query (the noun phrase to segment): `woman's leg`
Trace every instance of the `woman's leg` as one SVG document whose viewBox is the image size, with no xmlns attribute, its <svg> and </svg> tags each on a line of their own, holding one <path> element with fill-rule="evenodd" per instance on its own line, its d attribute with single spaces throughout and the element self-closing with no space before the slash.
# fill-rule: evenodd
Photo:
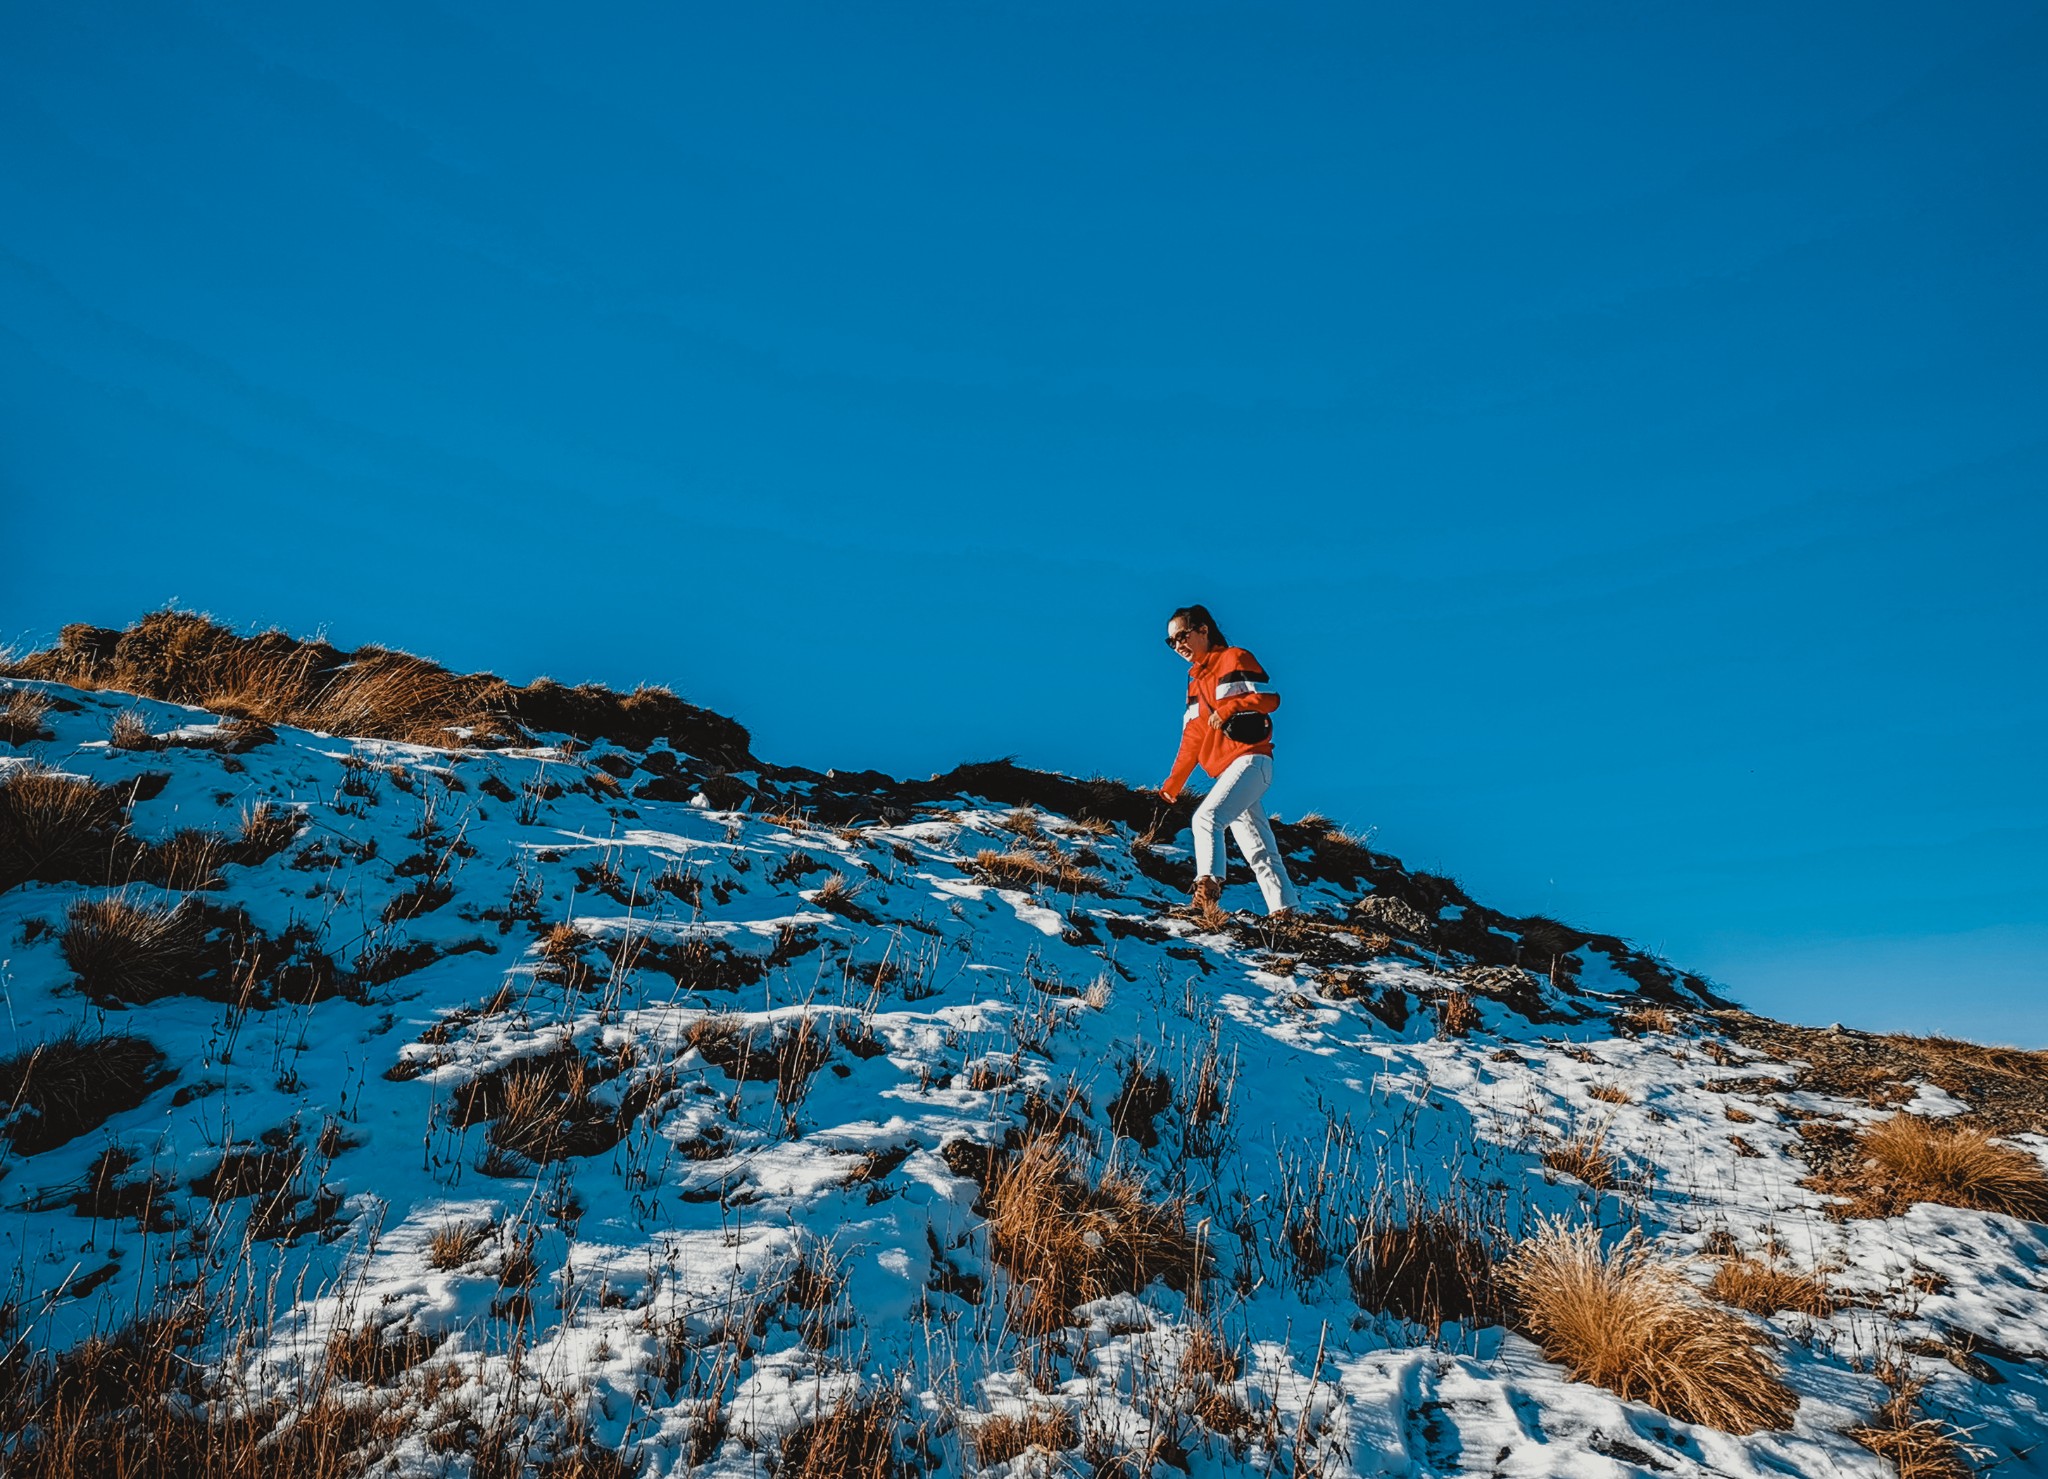
<svg viewBox="0 0 2048 1479">
<path fill-rule="evenodd" d="M 1223 875 L 1223 829 L 1234 828 L 1240 815 L 1260 815 L 1260 801 L 1275 773 L 1271 756 L 1239 756 L 1226 768 L 1194 814 L 1194 878 L 1220 880 Z M 1251 859 L 1251 849 L 1239 835 L 1237 849 Z M 1265 875 L 1260 875 L 1260 889 L 1266 889 Z"/>
<path fill-rule="evenodd" d="M 1194 841 L 1197 881 L 1206 878 L 1222 879 L 1225 873 L 1224 838 L 1225 828 L 1237 813 L 1230 809 L 1232 783 L 1239 778 L 1246 756 L 1225 770 L 1195 812 L 1191 824 Z"/>
<path fill-rule="evenodd" d="M 1252 801 L 1230 822 L 1230 830 L 1256 877 L 1269 914 L 1298 908 L 1298 900 L 1263 808 L 1260 804 L 1271 777 L 1271 757 L 1259 755 L 1245 757 L 1239 762 L 1252 761 L 1260 776 Z"/>
</svg>

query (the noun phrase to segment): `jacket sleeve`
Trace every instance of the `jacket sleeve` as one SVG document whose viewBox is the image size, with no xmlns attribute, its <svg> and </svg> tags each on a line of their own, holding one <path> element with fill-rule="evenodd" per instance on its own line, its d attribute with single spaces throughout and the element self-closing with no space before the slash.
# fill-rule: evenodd
<svg viewBox="0 0 2048 1479">
<path fill-rule="evenodd" d="M 1249 652 L 1239 647 L 1226 650 L 1214 694 L 1214 708 L 1227 719 L 1238 712 L 1255 711 L 1271 714 L 1279 707 L 1280 699 L 1266 672 Z"/>
<path fill-rule="evenodd" d="M 1176 799 L 1196 766 L 1200 749 L 1201 729 L 1207 720 L 1191 683 L 1188 695 L 1179 748 L 1171 773 L 1160 788 L 1169 800 Z"/>
</svg>

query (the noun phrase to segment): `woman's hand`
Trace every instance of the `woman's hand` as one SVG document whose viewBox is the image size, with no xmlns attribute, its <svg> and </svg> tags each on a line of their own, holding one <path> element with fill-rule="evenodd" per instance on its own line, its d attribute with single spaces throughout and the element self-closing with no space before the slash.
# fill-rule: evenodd
<svg viewBox="0 0 2048 1479">
<path fill-rule="evenodd" d="M 1212 729 L 1221 730 L 1226 721 L 1224 716 L 1220 711 L 1211 710 L 1207 722 Z"/>
</svg>

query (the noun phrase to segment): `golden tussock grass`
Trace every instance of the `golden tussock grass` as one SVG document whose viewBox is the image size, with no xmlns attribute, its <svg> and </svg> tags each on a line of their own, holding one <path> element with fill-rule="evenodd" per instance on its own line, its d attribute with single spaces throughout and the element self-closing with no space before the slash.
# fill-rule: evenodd
<svg viewBox="0 0 2048 1479">
<path fill-rule="evenodd" d="M 1186 1229 L 1183 1205 L 1177 1201 L 1153 1202 L 1139 1177 L 1110 1167 L 1090 1180 L 1078 1156 L 1055 1129 L 1031 1134 L 1017 1154 L 993 1169 L 984 1199 L 991 1256 L 1012 1278 L 1011 1309 L 1014 1328 L 1033 1335 L 1062 1327 L 1078 1305 L 1117 1292 L 1139 1292 L 1156 1277 L 1183 1289 L 1198 1275 L 1198 1248 Z"/>
<path fill-rule="evenodd" d="M 2048 1220 L 2048 1176 L 2035 1156 L 2018 1148 L 2001 1145 L 1976 1128 L 1901 1112 L 1863 1132 L 1858 1143 L 1872 1175 L 1868 1184 L 1849 1188 L 1861 1215 L 1886 1215 L 1914 1202 L 1923 1201 L 2006 1214 L 2037 1221 Z"/>
<path fill-rule="evenodd" d="M 1839 1303 L 1824 1281 L 1815 1275 L 1788 1270 L 1750 1258 L 1731 1258 L 1720 1264 L 1707 1291 L 1713 1299 L 1764 1317 L 1786 1309 L 1824 1319 L 1836 1312 Z"/>
<path fill-rule="evenodd" d="M 138 860 L 137 873 L 166 888 L 177 891 L 205 890 L 217 886 L 221 881 L 218 870 L 231 860 L 233 849 L 228 839 L 221 834 L 203 829 L 184 829 L 146 850 Z"/>
<path fill-rule="evenodd" d="M 566 1141 L 573 1120 L 589 1109 L 588 1072 L 581 1058 L 570 1057 L 514 1066 L 503 1075 L 499 1088 L 498 1112 L 489 1133 L 492 1143 L 541 1163 L 554 1158 L 553 1152 Z"/>
<path fill-rule="evenodd" d="M 1577 1380 L 1597 1384 L 1626 1399 L 1644 1402 L 1676 1418 L 1741 1434 L 1788 1425 L 1798 1406 L 1766 1338 L 1738 1317 L 1706 1303 L 1674 1263 L 1660 1259 L 1633 1230 L 1611 1249 L 1603 1249 L 1598 1228 L 1551 1222 L 1518 1248 L 1501 1269 L 1520 1328 Z"/>
<path fill-rule="evenodd" d="M 2048 1050 L 2026 1049 L 1974 1043 L 1937 1034 L 1918 1038 L 1900 1034 L 1886 1034 L 1879 1041 L 1890 1047 L 1914 1050 L 1931 1058 L 1944 1059 L 1953 1064 L 1967 1065 L 2006 1076 L 2038 1081 L 2048 1074 Z"/>
<path fill-rule="evenodd" d="M 968 1438 L 976 1465 L 984 1468 L 1007 1462 L 1033 1448 L 1056 1454 L 1075 1447 L 1080 1441 L 1078 1426 L 1068 1410 L 1050 1407 L 1032 1407 L 1022 1414 L 1003 1414 L 985 1418 L 971 1425 Z"/>
<path fill-rule="evenodd" d="M 1022 849 L 999 851 L 988 849 L 977 853 L 973 866 L 975 872 L 983 881 L 997 886 L 1023 889 L 1046 888 L 1059 893 L 1102 893 L 1107 886 L 1100 876 L 1079 867 L 1066 858 L 1049 859 Z"/>
<path fill-rule="evenodd" d="M 968 1069 L 966 1080 L 969 1089 L 979 1092 L 987 1092 L 1006 1087 L 1017 1082 L 1018 1074 L 1014 1065 L 1006 1062 L 994 1062 L 985 1061 L 975 1063 Z"/>
<path fill-rule="evenodd" d="M 1633 1103 L 1632 1097 L 1626 1089 L 1618 1085 L 1606 1083 L 1598 1083 L 1589 1086 L 1587 1091 L 1590 1097 L 1605 1102 L 1618 1105 Z"/>
<path fill-rule="evenodd" d="M 757 1026 L 737 1014 L 714 1014 L 697 1019 L 685 1031 L 683 1040 L 736 1082 L 773 1082 L 776 1086 L 776 1102 L 786 1106 L 802 1102 L 811 1077 L 831 1059 L 831 1039 L 816 1017 L 806 1015 L 779 1027 L 764 1024 Z"/>
<path fill-rule="evenodd" d="M 1193 1420 L 1215 1433 L 1234 1438 L 1251 1429 L 1258 1419 L 1230 1386 L 1242 1375 L 1244 1362 L 1241 1350 L 1231 1344 L 1211 1321 L 1202 1318 L 1190 1328 L 1178 1362 L 1177 1383 L 1182 1408 Z"/>
</svg>

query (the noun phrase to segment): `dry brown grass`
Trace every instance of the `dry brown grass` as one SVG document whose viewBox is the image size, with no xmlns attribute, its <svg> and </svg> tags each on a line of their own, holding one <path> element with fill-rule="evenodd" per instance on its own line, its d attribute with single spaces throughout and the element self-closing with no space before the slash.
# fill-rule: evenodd
<svg viewBox="0 0 2048 1479">
<path fill-rule="evenodd" d="M 1179 1367 L 1182 1377 L 1202 1377 L 1214 1382 L 1235 1381 L 1243 1371 L 1243 1354 L 1212 1324 L 1205 1320 L 1190 1327 L 1180 1358 Z"/>
<path fill-rule="evenodd" d="M 1037 838 L 1044 834 L 1039 813 L 1030 807 L 1019 807 L 1012 810 L 995 824 L 999 827 L 1022 837 Z"/>
<path fill-rule="evenodd" d="M 807 1091 L 809 1079 L 831 1058 L 830 1038 L 816 1018 L 808 1015 L 780 1026 L 754 1025 L 736 1014 L 717 1014 L 700 1018 L 685 1029 L 684 1040 L 736 1082 L 774 1082 L 777 1102 L 786 1106 L 801 1102 Z"/>
<path fill-rule="evenodd" d="M 1545 1167 L 1574 1177 L 1593 1189 L 1604 1191 L 1613 1188 L 1619 1179 L 1617 1161 L 1605 1148 L 1605 1127 L 1591 1131 L 1581 1131 L 1544 1152 L 1542 1159 Z"/>
<path fill-rule="evenodd" d="M 1732 1258 L 1721 1263 L 1707 1291 L 1711 1298 L 1761 1316 L 1769 1316 L 1786 1309 L 1824 1319 L 1836 1312 L 1839 1302 L 1822 1279 L 1812 1274 L 1796 1272 L 1749 1258 Z"/>
<path fill-rule="evenodd" d="M 185 903 L 170 907 L 135 904 L 118 895 L 76 900 L 70 905 L 59 941 L 65 958 L 87 994 L 133 1003 L 144 1003 L 186 990 L 204 967 L 206 955 L 206 922 L 200 910 Z"/>
<path fill-rule="evenodd" d="M 1346 1264 L 1353 1296 L 1363 1308 L 1393 1315 L 1436 1332 L 1448 1321 L 1498 1322 L 1502 1308 L 1495 1270 L 1505 1233 L 1474 1199 L 1456 1196 L 1431 1198 L 1412 1188 L 1397 1201 L 1378 1201 L 1359 1222 L 1357 1238 Z"/>
<path fill-rule="evenodd" d="M 1177 1201 L 1153 1202 L 1138 1176 L 1111 1168 L 1090 1180 L 1078 1155 L 1055 1129 L 1032 1133 L 1015 1156 L 993 1167 L 985 1199 L 991 1257 L 1012 1276 L 1011 1309 L 1014 1327 L 1026 1333 L 1042 1333 L 1065 1325 L 1077 1305 L 1114 1293 L 1140 1291 L 1156 1277 L 1183 1289 L 1197 1274 L 1198 1250 L 1185 1225 L 1184 1207 Z"/>
<path fill-rule="evenodd" d="M 503 744 L 544 732 L 607 738 L 643 750 L 662 737 L 689 754 L 729 767 L 743 767 L 750 757 L 748 732 L 733 721 L 686 703 L 664 688 L 643 687 L 625 695 L 592 685 L 567 687 L 545 678 L 519 689 L 490 674 L 455 674 L 426 659 L 370 645 L 346 653 L 320 641 L 300 641 L 276 630 L 245 638 L 201 614 L 169 610 L 148 613 L 122 632 L 80 624 L 64 627 L 57 646 L 0 664 L 0 675 L 116 690 L 201 707 L 215 713 L 333 733 L 442 745 L 458 742 L 452 731 L 470 731 L 463 743 Z"/>
<path fill-rule="evenodd" d="M 523 1161 L 542 1164 L 605 1152 L 618 1142 L 624 1127 L 617 1109 L 593 1099 L 591 1091 L 613 1068 L 602 1060 L 593 1062 L 567 1048 L 519 1060 L 479 1076 L 457 1090 L 450 1107 L 451 1121 L 463 1126 L 490 1119 L 489 1152 L 480 1167 L 493 1174 L 525 1174 Z"/>
<path fill-rule="evenodd" d="M 1618 1013 L 1612 1020 L 1616 1032 L 1631 1036 L 1640 1036 L 1652 1033 L 1672 1034 L 1678 1030 L 1679 1021 L 1671 1010 L 1659 1005 L 1635 1004 Z"/>
<path fill-rule="evenodd" d="M 480 1255 L 496 1229 L 489 1222 L 449 1222 L 436 1227 L 430 1235 L 428 1246 L 428 1261 L 433 1268 L 445 1271 L 463 1267 Z"/>
<path fill-rule="evenodd" d="M 795 1425 L 782 1441 L 782 1466 L 777 1472 L 777 1479 L 886 1479 L 892 1472 L 893 1438 L 899 1410 L 894 1399 L 884 1392 L 862 1396 L 844 1395 L 831 1408 Z"/>
<path fill-rule="evenodd" d="M 34 1352 L 0 1384 L 0 1469 L 12 1479 L 356 1479 L 377 1467 L 405 1427 L 401 1402 L 391 1398 L 343 1402 L 332 1389 L 349 1376 L 340 1368 L 361 1353 L 349 1342 L 308 1393 L 292 1401 L 228 1388 L 195 1355 L 209 1326 L 248 1327 L 248 1311 L 221 1312 L 201 1296 L 191 1296 L 134 1325 L 56 1355 Z M 393 1359 L 378 1352 L 369 1355 L 372 1364 Z"/>
<path fill-rule="evenodd" d="M 130 708 L 116 714 L 109 725 L 108 742 L 112 749 L 143 752 L 152 752 L 165 748 L 165 742 L 157 737 L 140 711 Z"/>
<path fill-rule="evenodd" d="M 1575 1379 L 1600 1385 L 1626 1399 L 1645 1402 L 1676 1418 L 1742 1434 L 1789 1425 L 1798 1405 L 1765 1338 L 1740 1318 L 1705 1303 L 1675 1263 L 1661 1261 L 1633 1230 L 1611 1249 L 1602 1249 L 1598 1228 L 1554 1222 L 1519 1247 L 1502 1268 L 1519 1326 Z"/>
<path fill-rule="evenodd" d="M 562 1143 L 576 1119 L 589 1111 L 588 1078 L 580 1057 L 560 1063 L 553 1059 L 513 1068 L 502 1080 L 497 1114 L 490 1137 L 497 1145 L 543 1163 L 552 1158 L 551 1152 Z"/>
<path fill-rule="evenodd" d="M 89 1036 L 76 1029 L 0 1061 L 0 1120 L 20 1110 L 0 1132 L 20 1154 L 34 1154 L 58 1146 L 138 1105 L 171 1075 L 164 1071 L 164 1055 L 148 1040 L 129 1034 Z"/>
<path fill-rule="evenodd" d="M 87 780 L 32 765 L 16 765 L 0 778 L 0 892 L 29 880 L 95 882 L 112 882 L 126 854 L 121 794 Z"/>
<path fill-rule="evenodd" d="M 1597 1083 L 1588 1087 L 1587 1092 L 1591 1098 L 1611 1104 L 1622 1105 L 1633 1103 L 1632 1097 L 1626 1089 L 1618 1085 L 1606 1083 Z"/>
<path fill-rule="evenodd" d="M 982 881 L 1001 887 L 1027 889 L 1045 888 L 1057 893 L 1073 894 L 1106 892 L 1107 885 L 1100 876 L 1077 866 L 1066 857 L 1048 858 L 1024 849 L 1013 849 L 1008 851 L 982 850 L 974 857 L 973 870 Z"/>
<path fill-rule="evenodd" d="M 329 1338 L 325 1350 L 328 1375 L 346 1381 L 381 1387 L 430 1357 L 439 1343 L 417 1328 L 407 1325 L 392 1327 L 372 1322 L 352 1329 L 336 1330 Z"/>
<path fill-rule="evenodd" d="M 1891 1368 L 1884 1372 L 1893 1388 L 1890 1398 L 1878 1408 L 1874 1422 L 1847 1429 L 1849 1437 L 1865 1448 L 1895 1464 L 1899 1479 L 1970 1479 L 1975 1472 L 1964 1433 L 1943 1421 L 1923 1415 L 1919 1406 L 1922 1384 Z"/>
<path fill-rule="evenodd" d="M 1481 1015 L 1472 997 L 1467 993 L 1460 991 L 1449 991 L 1436 998 L 1432 1004 L 1439 1036 L 1446 1038 L 1463 1038 L 1482 1026 Z"/>
<path fill-rule="evenodd" d="M 52 737 L 43 724 L 51 706 L 49 699 L 37 690 L 9 686 L 0 702 L 0 742 L 18 746 Z"/>
<path fill-rule="evenodd" d="M 979 1092 L 988 1092 L 1006 1087 L 1018 1081 L 1018 1072 L 1012 1063 L 1001 1061 L 983 1061 L 971 1065 L 966 1076 L 967 1088 Z"/>
<path fill-rule="evenodd" d="M 161 842 L 148 847 L 138 856 L 135 871 L 141 877 L 171 890 L 192 892 L 220 886 L 219 869 L 233 859 L 234 850 L 228 838 L 219 833 L 201 829 L 183 829 Z"/>
<path fill-rule="evenodd" d="M 976 1466 L 984 1468 L 1007 1462 L 1033 1448 L 1049 1453 L 1063 1452 L 1076 1446 L 1080 1440 L 1079 1429 L 1071 1413 L 1062 1408 L 1031 1407 L 1022 1414 L 1003 1414 L 985 1418 L 970 1426 L 968 1437 Z"/>
<path fill-rule="evenodd" d="M 859 922 L 873 924 L 879 922 L 878 917 L 859 902 L 865 883 L 854 882 L 845 874 L 834 871 L 812 894 L 812 901 L 817 907 Z"/>
<path fill-rule="evenodd" d="M 305 824 L 305 818 L 297 810 L 281 808 L 266 800 L 244 807 L 239 817 L 236 862 L 248 865 L 260 864 L 289 847 Z"/>
<path fill-rule="evenodd" d="M 2006 1214 L 2036 1221 L 2048 1221 L 2048 1177 L 2037 1158 L 2024 1150 L 1999 1144 L 1973 1127 L 1901 1112 L 1865 1131 L 1860 1137 L 1860 1148 L 1871 1175 L 1866 1184 L 1844 1188 L 1854 1197 L 1856 1215 L 1886 1216 L 1920 1201 Z"/>
</svg>

